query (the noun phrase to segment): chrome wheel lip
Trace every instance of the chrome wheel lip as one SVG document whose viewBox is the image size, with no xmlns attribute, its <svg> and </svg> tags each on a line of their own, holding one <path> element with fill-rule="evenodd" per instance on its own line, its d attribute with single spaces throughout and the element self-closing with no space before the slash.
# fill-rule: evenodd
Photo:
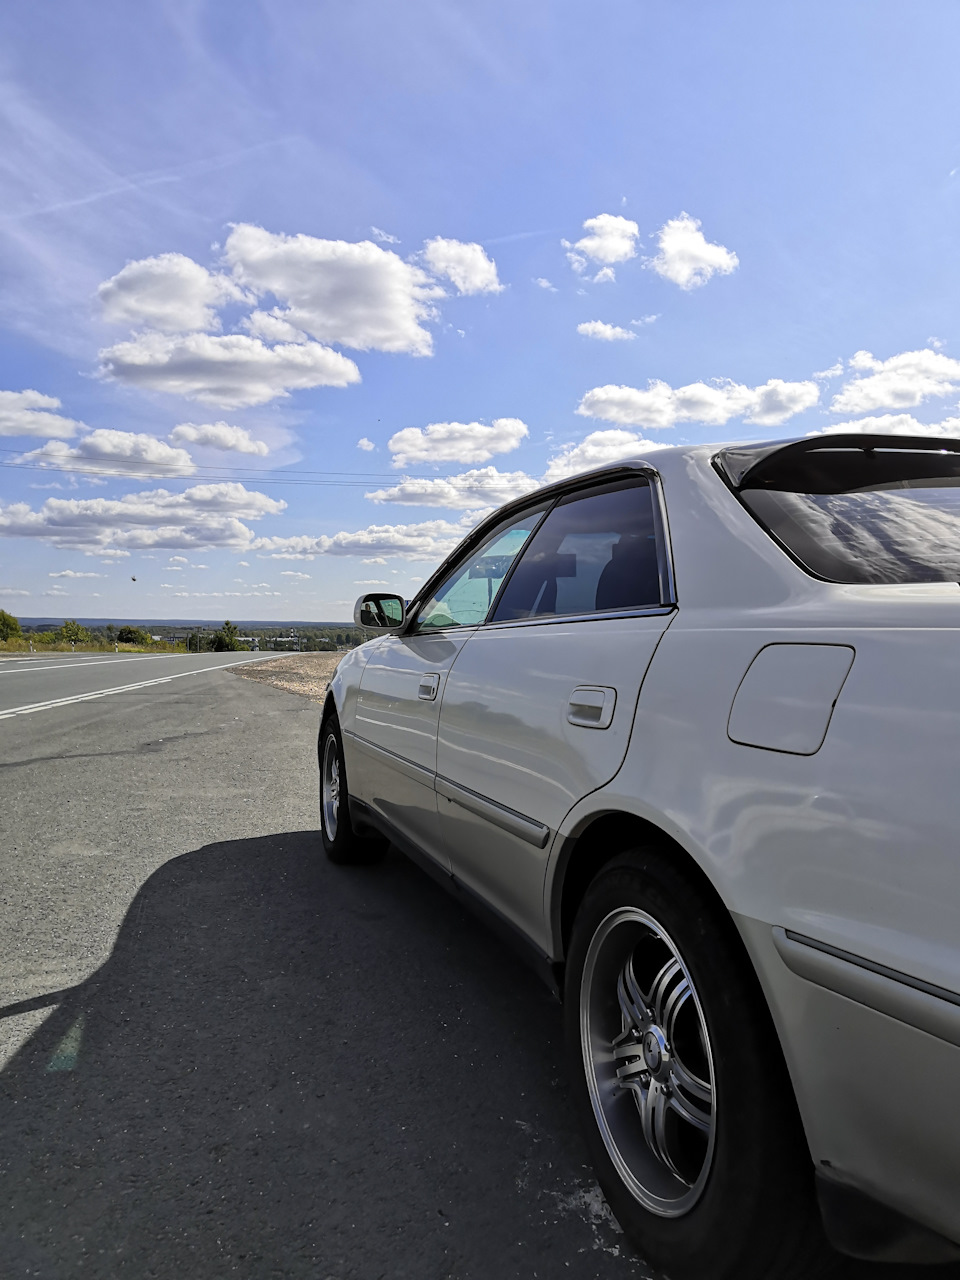
<svg viewBox="0 0 960 1280">
<path fill-rule="evenodd" d="M 580 985 L 579 1012 L 581 1047 L 585 1075 L 595 1120 L 606 1149 L 624 1186 L 645 1209 L 663 1218 L 677 1218 L 689 1212 L 701 1198 L 709 1177 L 715 1149 L 717 1122 L 716 1075 L 708 1029 L 699 996 L 676 944 L 659 921 L 638 907 L 622 907 L 608 914 L 596 928 L 585 958 Z M 606 950 L 619 947 L 622 953 L 615 966 L 618 971 L 633 953 L 634 945 L 628 945 L 630 932 L 636 933 L 645 929 L 669 951 L 689 989 L 689 996 L 695 1009 L 709 1074 L 710 1118 L 706 1149 L 698 1176 L 691 1185 L 675 1175 L 650 1145 L 639 1105 L 624 1106 L 623 1090 L 611 1088 L 611 1066 L 615 1051 L 614 1042 L 597 1028 L 595 979 L 598 963 Z M 624 1151 L 627 1137 L 631 1138 L 635 1157 L 630 1161 Z M 638 1153 L 638 1133 L 644 1143 Z M 607 1080 L 598 1079 L 598 1066 Z"/>
<path fill-rule="evenodd" d="M 336 840 L 339 824 L 339 813 L 341 782 L 338 744 L 334 733 L 329 733 L 325 740 L 321 772 L 321 818 L 326 837 L 331 843 Z"/>
</svg>

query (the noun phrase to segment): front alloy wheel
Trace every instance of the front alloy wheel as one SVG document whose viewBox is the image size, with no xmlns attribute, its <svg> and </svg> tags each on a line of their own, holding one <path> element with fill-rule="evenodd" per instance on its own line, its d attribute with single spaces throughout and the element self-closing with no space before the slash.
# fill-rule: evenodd
<svg viewBox="0 0 960 1280">
<path fill-rule="evenodd" d="M 351 823 L 347 779 L 340 726 L 336 713 L 331 713 L 323 720 L 318 743 L 318 758 L 320 770 L 320 824 L 322 844 L 328 858 L 336 864 L 359 864 L 375 862 L 383 856 L 387 848 L 386 840 L 378 836 L 365 837 L 358 834 Z"/>
<path fill-rule="evenodd" d="M 324 833 L 328 841 L 332 844 L 336 841 L 338 832 L 341 784 L 340 761 L 337 737 L 332 733 L 328 733 L 323 749 L 323 756 L 321 764 L 321 816 Z"/>
</svg>

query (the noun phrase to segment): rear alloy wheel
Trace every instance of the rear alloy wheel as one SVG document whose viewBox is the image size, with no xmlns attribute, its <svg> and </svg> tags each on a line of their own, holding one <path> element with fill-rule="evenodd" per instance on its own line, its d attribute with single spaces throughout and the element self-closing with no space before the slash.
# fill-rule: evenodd
<svg viewBox="0 0 960 1280">
<path fill-rule="evenodd" d="M 778 1042 L 754 976 L 732 925 L 700 887 L 684 878 L 668 855 L 639 849 L 608 864 L 589 888 L 575 921 L 567 965 L 565 1004 L 567 1050 L 580 1116 L 602 1188 L 618 1220 L 643 1257 L 675 1280 L 788 1280 L 827 1275 L 837 1260 L 824 1238 L 814 1200 L 812 1169 Z"/>
<path fill-rule="evenodd" d="M 362 837 L 353 828 L 350 817 L 346 773 L 340 729 L 336 715 L 332 714 L 322 724 L 319 745 L 320 783 L 320 816 L 321 836 L 324 850 L 331 861 L 338 864 L 360 864 L 378 861 L 385 853 L 389 843 L 382 837 Z"/>
</svg>

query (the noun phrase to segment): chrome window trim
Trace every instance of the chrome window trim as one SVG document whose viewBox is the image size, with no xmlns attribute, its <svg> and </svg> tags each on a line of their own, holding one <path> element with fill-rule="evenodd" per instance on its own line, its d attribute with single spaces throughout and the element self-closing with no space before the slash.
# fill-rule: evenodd
<svg viewBox="0 0 960 1280">
<path fill-rule="evenodd" d="M 571 624 L 584 622 L 625 619 L 631 618 L 667 616 L 674 612 L 676 605 L 660 605 L 647 608 L 601 611 L 589 613 L 540 615 L 532 618 L 506 620 L 484 624 L 484 630 L 512 629 L 521 627 L 542 626 L 557 623 Z"/>
<path fill-rule="evenodd" d="M 678 602 L 669 525 L 661 475 L 654 466 L 645 460 L 626 460 L 613 466 L 591 471 L 522 496 L 511 503 L 505 504 L 468 534 L 425 582 L 408 607 L 408 618 L 400 634 L 404 636 L 428 634 L 414 629 L 414 622 L 422 606 L 450 573 L 503 521 L 521 516 L 527 510 L 545 504 L 538 526 L 559 501 L 575 493 L 634 476 L 646 477 L 655 498 L 652 507 L 657 538 L 658 564 L 662 607 L 675 606 Z M 515 561 L 501 586 L 501 591 L 521 558 L 522 553 Z M 496 607 L 497 601 L 495 597 L 488 618 Z M 581 617 L 585 615 L 554 615 Z M 486 621 L 479 626 L 492 625 Z M 435 634 L 446 630 L 438 628 Z"/>
<path fill-rule="evenodd" d="M 677 604 L 677 597 L 673 555 L 662 480 L 659 473 L 650 467 L 647 473 L 652 493 L 655 499 L 652 504 L 657 542 L 658 564 L 661 594 L 661 605 L 673 607 Z"/>
</svg>

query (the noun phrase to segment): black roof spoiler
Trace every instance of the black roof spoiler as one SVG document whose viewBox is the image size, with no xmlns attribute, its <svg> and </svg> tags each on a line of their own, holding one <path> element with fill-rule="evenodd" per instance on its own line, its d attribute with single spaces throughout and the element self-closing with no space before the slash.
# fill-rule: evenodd
<svg viewBox="0 0 960 1280">
<path fill-rule="evenodd" d="M 749 484 L 753 487 L 764 483 L 773 469 L 782 474 L 793 460 L 800 463 L 808 454 L 833 450 L 935 452 L 960 453 L 960 439 L 950 438 L 851 432 L 812 436 L 773 442 L 730 446 L 719 451 L 713 459 L 714 465 L 731 488 L 738 490 Z"/>
</svg>

